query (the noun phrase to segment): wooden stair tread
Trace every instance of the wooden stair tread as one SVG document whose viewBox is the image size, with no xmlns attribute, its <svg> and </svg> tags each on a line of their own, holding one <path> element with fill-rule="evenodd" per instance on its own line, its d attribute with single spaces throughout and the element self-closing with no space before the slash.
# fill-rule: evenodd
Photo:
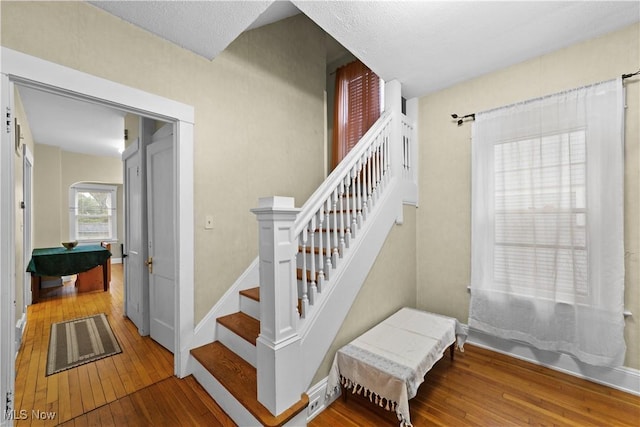
<svg viewBox="0 0 640 427">
<path fill-rule="evenodd" d="M 308 396 L 303 392 L 300 400 L 277 417 L 272 414 L 257 400 L 257 384 L 256 369 L 220 342 L 217 341 L 191 350 L 193 357 L 231 393 L 237 400 L 241 404 L 264 426 L 281 426 L 307 407 L 309 402 Z"/>
<path fill-rule="evenodd" d="M 238 312 L 229 315 L 217 318 L 217 322 L 255 346 L 256 344 L 256 340 L 260 332 L 260 325 L 259 321 L 248 315 L 242 312 Z"/>
<path fill-rule="evenodd" d="M 256 301 L 260 301 L 260 290 L 259 286 L 254 288 L 248 289 L 240 291 L 240 295 L 247 297 Z"/>
</svg>

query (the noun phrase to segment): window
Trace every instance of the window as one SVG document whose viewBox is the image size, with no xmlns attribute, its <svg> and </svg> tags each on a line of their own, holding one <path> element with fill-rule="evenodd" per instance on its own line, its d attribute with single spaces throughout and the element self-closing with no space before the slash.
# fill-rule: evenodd
<svg viewBox="0 0 640 427">
<path fill-rule="evenodd" d="M 90 242 L 117 240 L 116 202 L 117 190 L 116 186 L 82 183 L 70 187 L 69 195 L 70 207 L 70 236 L 71 240 Z"/>
<path fill-rule="evenodd" d="M 567 353 L 588 364 L 603 366 L 618 366 L 623 363 L 626 350 L 624 339 L 624 216 L 623 100 L 622 81 L 617 79 L 477 114 L 473 127 L 472 143 L 471 294 L 468 323 L 471 328 L 500 338 L 525 342 L 539 349 Z"/>
<path fill-rule="evenodd" d="M 494 274 L 495 286 L 514 293 L 528 296 L 535 295 L 572 302 L 576 300 L 585 302 L 588 295 L 586 184 L 586 150 L 584 129 L 559 134 L 498 144 L 494 145 L 494 177 L 495 239 Z"/>
<path fill-rule="evenodd" d="M 355 61 L 339 68 L 336 72 L 336 91 L 334 115 L 333 144 L 333 167 L 335 168 L 340 162 L 380 117 L 382 97 L 381 80 L 376 74 L 360 61 Z"/>
</svg>

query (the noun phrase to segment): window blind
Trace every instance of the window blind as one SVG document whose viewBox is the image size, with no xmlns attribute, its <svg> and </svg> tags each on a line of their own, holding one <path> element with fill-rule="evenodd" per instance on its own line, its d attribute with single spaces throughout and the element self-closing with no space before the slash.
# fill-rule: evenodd
<svg viewBox="0 0 640 427">
<path fill-rule="evenodd" d="M 515 292 L 525 295 L 536 295 L 561 298 L 564 292 L 572 302 L 575 296 L 588 296 L 587 265 L 588 252 L 586 234 L 586 165 L 585 132 L 582 130 L 504 143 L 494 145 L 495 183 L 495 238 L 494 279 L 497 284 L 510 284 Z"/>
<path fill-rule="evenodd" d="M 355 61 L 340 68 L 336 72 L 336 90 L 334 118 L 333 145 L 333 168 L 337 165 L 356 144 L 380 116 L 380 78 L 360 61 Z"/>
</svg>

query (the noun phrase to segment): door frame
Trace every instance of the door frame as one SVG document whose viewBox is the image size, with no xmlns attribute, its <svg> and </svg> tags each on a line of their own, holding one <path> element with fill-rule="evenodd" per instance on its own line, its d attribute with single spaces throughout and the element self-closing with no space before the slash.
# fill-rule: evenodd
<svg viewBox="0 0 640 427">
<path fill-rule="evenodd" d="M 194 132 L 194 107 L 182 103 L 22 53 L 2 47 L 0 53 L 0 81 L 3 93 L 13 82 L 66 96 L 99 104 L 142 116 L 174 123 L 174 141 L 176 145 L 174 180 L 175 189 L 176 247 L 175 265 L 176 271 L 176 291 L 175 314 L 176 324 L 174 364 L 174 374 L 181 378 L 187 375 L 189 352 L 189 345 L 193 338 L 194 324 L 194 202 L 193 194 Z M 12 291 L 4 288 L 15 286 L 13 262 L 15 258 L 15 251 L 13 233 L 15 221 L 13 210 L 13 156 L 8 160 L 6 153 L 10 135 L 2 131 L 0 192 L 3 196 L 0 201 L 0 241 L 3 246 L 0 252 L 0 283 L 2 294 Z M 7 356 L 3 343 L 7 341 L 4 335 L 5 321 L 4 316 L 0 328 L 4 329 L 0 337 L 0 365 L 4 366 L 3 359 Z M 13 107 L 12 100 L 2 95 L 2 109 L 3 115 L 7 108 Z M 10 340 L 14 341 L 15 327 L 11 324 Z M 1 313 L 7 313 L 3 304 Z"/>
<path fill-rule="evenodd" d="M 0 426 L 13 425 L 13 421 L 9 415 L 14 408 L 15 360 L 16 351 L 15 344 L 15 220 L 16 214 L 15 210 L 14 139 L 14 84 L 0 74 L 0 102 L 2 118 L 0 130 L 0 389 L 1 411 Z"/>
</svg>

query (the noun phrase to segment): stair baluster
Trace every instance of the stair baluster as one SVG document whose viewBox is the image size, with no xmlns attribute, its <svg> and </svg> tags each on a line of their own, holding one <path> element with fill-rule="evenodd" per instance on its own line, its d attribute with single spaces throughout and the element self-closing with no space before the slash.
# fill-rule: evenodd
<svg viewBox="0 0 640 427">
<path fill-rule="evenodd" d="M 309 235 L 310 249 L 309 253 L 310 257 L 310 272 L 311 270 L 310 284 L 309 297 L 310 305 L 314 305 L 316 301 L 316 297 L 318 290 L 317 284 L 316 265 L 316 256 L 315 252 L 316 248 L 315 240 L 316 216 L 314 215 L 311 219 L 308 229 L 309 231 Z"/>
<path fill-rule="evenodd" d="M 325 275 L 328 281 L 330 279 L 330 272 L 333 266 L 332 261 L 332 256 L 331 233 L 331 217 L 330 213 L 331 209 L 331 201 L 329 197 L 324 203 L 325 205 L 325 211 L 327 215 L 326 226 L 325 230 L 327 247 L 326 248 L 326 260 Z"/>
<path fill-rule="evenodd" d="M 344 205 L 343 203 L 345 195 L 344 181 L 341 181 L 337 191 L 338 195 L 338 198 L 334 215 L 337 215 L 336 220 L 338 224 L 339 232 L 339 255 L 341 259 L 344 255 L 344 251 L 346 246 L 345 239 L 344 209 Z"/>
<path fill-rule="evenodd" d="M 317 213 L 318 223 L 318 269 L 319 267 L 318 276 L 318 283 L 317 283 L 319 292 L 322 292 L 323 286 L 324 288 L 324 283 L 327 278 L 325 274 L 324 256 L 323 245 L 324 235 L 323 228 L 325 223 L 324 204 L 323 204 Z"/>
<path fill-rule="evenodd" d="M 299 313 L 302 318 L 305 318 L 308 310 L 309 305 L 308 290 L 307 278 L 306 259 L 307 235 L 307 229 L 305 228 L 300 236 L 300 242 L 302 249 L 302 270 L 301 268 L 302 275 L 301 279 L 302 283 L 300 290 L 301 292 L 300 313 Z"/>
<path fill-rule="evenodd" d="M 351 180 L 351 207 L 350 205 L 352 215 L 351 216 L 351 220 L 350 233 L 352 239 L 356 237 L 357 233 L 357 225 L 358 227 L 357 218 L 357 214 L 358 210 L 357 206 L 356 187 L 356 167 L 354 166 L 351 170 L 349 175 Z"/>
<path fill-rule="evenodd" d="M 349 248 L 351 241 L 352 237 L 351 228 L 351 219 L 350 200 L 349 193 L 351 180 L 350 179 L 350 174 L 347 174 L 343 180 L 344 194 L 343 198 L 344 200 L 344 207 L 343 214 L 345 219 L 344 223 L 345 235 L 345 243 L 347 248 Z"/>
<path fill-rule="evenodd" d="M 338 198 L 338 192 L 337 188 L 333 190 L 331 201 L 331 207 L 330 211 L 333 212 L 333 232 L 331 233 L 333 238 L 332 243 L 332 255 L 331 253 L 332 267 L 334 270 L 337 266 L 337 261 L 340 256 L 339 243 L 339 231 L 338 218 L 336 214 Z"/>
<path fill-rule="evenodd" d="M 372 158 L 373 167 L 374 171 L 373 172 L 373 184 L 374 188 L 373 192 L 375 201 L 376 203 L 380 196 L 379 179 L 379 157 L 380 135 L 375 140 L 373 148 L 374 152 Z"/>
<path fill-rule="evenodd" d="M 363 179 L 362 170 L 362 163 L 359 159 L 355 167 L 356 171 L 355 173 L 356 177 L 357 211 L 357 221 L 359 230 L 362 226 L 363 222 L 363 205 L 364 207 L 363 198 L 363 186 L 362 177 Z"/>
</svg>

